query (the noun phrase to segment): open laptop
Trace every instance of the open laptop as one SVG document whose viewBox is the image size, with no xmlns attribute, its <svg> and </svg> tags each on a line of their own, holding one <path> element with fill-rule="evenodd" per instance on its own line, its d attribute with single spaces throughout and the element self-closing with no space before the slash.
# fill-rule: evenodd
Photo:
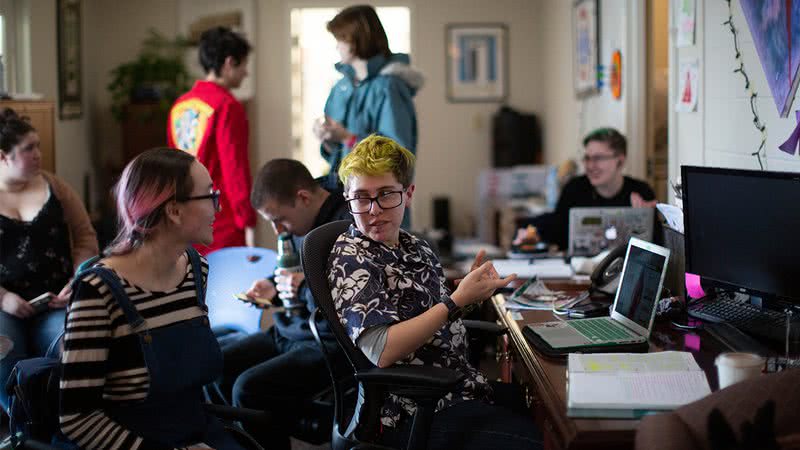
<svg viewBox="0 0 800 450">
<path fill-rule="evenodd" d="M 636 237 L 650 242 L 653 238 L 654 216 L 654 208 L 614 207 L 574 207 L 569 210 L 568 251 L 569 256 L 594 256 L 605 250 L 627 243 L 630 237 Z"/>
<path fill-rule="evenodd" d="M 667 267 L 670 250 L 636 238 L 631 238 L 628 245 L 619 284 L 610 317 L 605 317 L 538 323 L 527 326 L 554 349 L 564 348 L 623 345 L 646 342 L 650 334 Z"/>
</svg>

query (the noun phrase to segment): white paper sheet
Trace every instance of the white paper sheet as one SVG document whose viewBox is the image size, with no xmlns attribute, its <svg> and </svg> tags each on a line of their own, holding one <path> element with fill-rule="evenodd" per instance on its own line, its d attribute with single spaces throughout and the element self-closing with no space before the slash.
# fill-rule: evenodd
<svg viewBox="0 0 800 450">
<path fill-rule="evenodd" d="M 684 352 L 657 352 L 645 354 L 570 354 L 568 362 L 569 371 L 568 390 L 568 408 L 585 409 L 591 408 L 604 409 L 672 409 L 702 398 L 711 392 L 704 372 L 699 367 L 690 353 Z"/>
</svg>

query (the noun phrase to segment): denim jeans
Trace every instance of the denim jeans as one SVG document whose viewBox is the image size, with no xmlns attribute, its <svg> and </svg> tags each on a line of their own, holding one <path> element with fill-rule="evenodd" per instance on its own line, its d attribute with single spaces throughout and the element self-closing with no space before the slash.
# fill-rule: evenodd
<svg viewBox="0 0 800 450">
<path fill-rule="evenodd" d="M 4 410 L 8 410 L 8 395 L 5 390 L 6 383 L 12 369 L 19 360 L 33 357 L 44 356 L 49 346 L 65 327 L 65 308 L 59 309 L 49 309 L 28 319 L 22 319 L 4 312 L 0 310 L 0 335 L 10 338 L 14 344 L 10 353 L 0 361 L 0 405 Z"/>
<path fill-rule="evenodd" d="M 495 404 L 491 405 L 477 400 L 471 400 L 455 404 L 434 414 L 428 442 L 428 450 L 462 449 L 475 450 L 539 450 L 543 448 L 542 436 L 522 402 L 522 397 L 518 386 L 492 382 Z M 406 420 L 398 429 L 385 428 L 381 440 L 381 444 L 403 449 L 407 442 L 410 429 L 410 420 Z"/>
<path fill-rule="evenodd" d="M 322 353 L 314 340 L 290 340 L 282 337 L 274 327 L 264 332 L 258 332 L 224 347 L 223 352 L 224 361 L 223 378 L 220 386 L 223 393 L 231 396 L 234 406 L 269 411 L 273 416 L 269 426 L 244 427 L 265 448 L 276 449 L 290 449 L 289 437 L 295 424 L 301 418 L 307 403 L 300 399 L 309 400 L 331 384 L 330 376 Z M 332 342 L 327 347 L 330 352 L 338 352 L 336 344 Z"/>
</svg>

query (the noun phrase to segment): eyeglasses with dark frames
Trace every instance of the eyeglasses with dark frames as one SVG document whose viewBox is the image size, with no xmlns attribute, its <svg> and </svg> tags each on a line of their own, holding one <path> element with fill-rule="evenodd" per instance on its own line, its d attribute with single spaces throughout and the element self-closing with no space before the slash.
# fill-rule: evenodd
<svg viewBox="0 0 800 450">
<path fill-rule="evenodd" d="M 210 199 L 212 200 L 215 211 L 220 211 L 220 198 L 221 192 L 217 189 L 213 189 L 210 193 L 205 195 L 193 196 L 176 199 L 176 201 L 181 202 L 185 202 L 193 200 L 197 200 Z"/>
<path fill-rule="evenodd" d="M 386 210 L 395 208 L 401 205 L 403 201 L 403 195 L 407 190 L 405 187 L 404 189 L 395 191 L 385 191 L 380 193 L 374 197 L 366 197 L 346 198 L 349 210 L 353 214 L 362 214 L 367 213 L 372 209 L 373 203 L 376 202 L 381 209 Z"/>
<path fill-rule="evenodd" d="M 613 154 L 611 155 L 585 155 L 581 158 L 584 164 L 593 163 L 603 162 L 615 159 L 620 155 Z"/>
</svg>

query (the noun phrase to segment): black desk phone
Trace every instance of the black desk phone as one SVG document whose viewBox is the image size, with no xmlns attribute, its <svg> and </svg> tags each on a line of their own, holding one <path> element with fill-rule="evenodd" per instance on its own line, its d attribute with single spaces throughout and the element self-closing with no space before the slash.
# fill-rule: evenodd
<svg viewBox="0 0 800 450">
<path fill-rule="evenodd" d="M 619 284 L 624 263 L 624 259 L 627 248 L 627 243 L 613 249 L 595 268 L 590 277 L 591 283 L 589 289 L 564 306 L 564 312 L 571 318 L 585 318 L 609 315 L 609 310 Z"/>
<path fill-rule="evenodd" d="M 590 276 L 591 284 L 589 291 L 591 293 L 601 293 L 613 297 L 615 294 L 620 282 L 620 278 L 624 263 L 624 260 L 627 248 L 627 243 L 618 246 L 609 252 L 609 253 L 595 268 Z"/>
</svg>

